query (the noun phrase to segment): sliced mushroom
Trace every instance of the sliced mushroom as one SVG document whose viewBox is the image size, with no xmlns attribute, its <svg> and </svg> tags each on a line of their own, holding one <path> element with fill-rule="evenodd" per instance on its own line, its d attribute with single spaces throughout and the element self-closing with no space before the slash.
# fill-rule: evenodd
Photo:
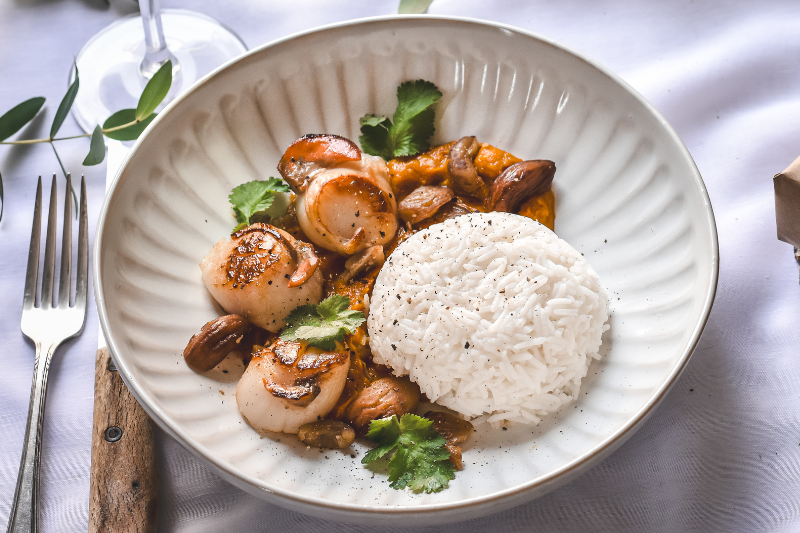
<svg viewBox="0 0 800 533">
<path fill-rule="evenodd" d="M 345 262 L 345 271 L 339 276 L 339 280 L 343 282 L 349 281 L 362 272 L 373 267 L 383 265 L 385 258 L 383 247 L 379 245 L 375 245 L 362 251 L 351 257 Z"/>
<path fill-rule="evenodd" d="M 457 217 L 462 215 L 476 212 L 477 210 L 467 205 L 460 198 L 456 197 L 446 204 L 435 213 L 434 215 L 418 224 L 414 229 L 424 229 L 432 224 L 444 222 L 446 220 Z"/>
<path fill-rule="evenodd" d="M 202 328 L 200 332 L 191 338 L 183 353 L 187 365 L 192 369 L 198 372 L 205 372 L 212 369 L 224 359 L 229 353 L 237 348 L 250 325 L 246 319 L 238 315 L 230 314 L 208 322 Z"/>
<path fill-rule="evenodd" d="M 305 191 L 310 180 L 310 174 L 321 168 L 329 168 L 335 165 L 349 161 L 360 161 L 362 154 L 357 145 L 348 139 L 339 136 L 328 134 L 308 134 L 294 141 L 285 152 L 278 165 L 278 170 L 296 194 Z"/>
<path fill-rule="evenodd" d="M 351 424 L 360 432 L 365 432 L 368 428 L 371 421 L 377 419 L 397 415 L 398 417 L 416 410 L 420 397 L 420 390 L 418 385 L 405 378 L 391 376 L 377 380 L 361 391 L 347 410 L 347 417 Z"/>
<path fill-rule="evenodd" d="M 352 427 L 345 423 L 337 420 L 319 420 L 300 426 L 298 434 L 298 439 L 305 444 L 313 447 L 333 449 L 341 449 L 349 447 L 354 441 L 355 437 L 355 432 Z"/>
<path fill-rule="evenodd" d="M 504 170 L 492 184 L 489 195 L 486 201 L 486 207 L 488 211 L 516 212 L 523 201 L 533 196 L 544 194 L 550 188 L 556 169 L 554 162 L 547 160 L 530 160 L 517 163 Z"/>
<path fill-rule="evenodd" d="M 417 188 L 398 204 L 398 213 L 403 220 L 412 224 L 416 224 L 418 222 L 434 215 L 439 208 L 451 200 L 454 196 L 453 190 L 448 187 L 440 186 L 426 186 L 424 185 Z"/>
<path fill-rule="evenodd" d="M 423 416 L 433 422 L 434 429 L 444 437 L 446 441 L 445 447 L 451 452 L 450 460 L 455 466 L 459 470 L 463 469 L 461 444 L 467 440 L 473 433 L 474 427 L 469 421 L 461 419 L 451 414 L 445 412 L 429 411 Z"/>
<path fill-rule="evenodd" d="M 465 136 L 454 143 L 450 150 L 448 160 L 448 170 L 451 180 L 451 184 L 456 192 L 467 194 L 474 192 L 483 185 L 483 181 L 478 174 L 473 161 L 475 157 L 480 149 L 480 144 L 474 136 Z"/>
</svg>

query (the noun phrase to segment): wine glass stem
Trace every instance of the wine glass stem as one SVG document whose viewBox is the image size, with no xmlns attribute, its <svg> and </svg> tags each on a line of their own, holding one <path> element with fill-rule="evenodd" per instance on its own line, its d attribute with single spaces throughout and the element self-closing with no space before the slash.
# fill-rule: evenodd
<svg viewBox="0 0 800 533">
<path fill-rule="evenodd" d="M 155 73 L 167 60 L 171 59 L 173 63 L 173 70 L 176 70 L 177 64 L 177 60 L 169 51 L 167 47 L 162 26 L 160 8 L 160 0 L 140 0 L 139 3 L 141 16 L 144 28 L 146 47 L 145 57 L 140 65 L 140 73 L 147 78 L 151 78 Z"/>
</svg>

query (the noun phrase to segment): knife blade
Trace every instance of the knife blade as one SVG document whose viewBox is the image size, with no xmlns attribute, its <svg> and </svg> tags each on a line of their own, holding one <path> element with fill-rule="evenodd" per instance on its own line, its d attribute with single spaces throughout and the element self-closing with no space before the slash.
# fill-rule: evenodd
<svg viewBox="0 0 800 533">
<path fill-rule="evenodd" d="M 111 357 L 105 338 L 101 329 L 98 336 L 98 348 L 96 357 L 94 406 L 91 462 L 89 533 L 116 531 L 150 533 L 155 531 L 158 489 L 158 476 L 153 423 L 123 382 Z M 121 142 L 108 139 L 106 192 L 129 151 Z"/>
</svg>

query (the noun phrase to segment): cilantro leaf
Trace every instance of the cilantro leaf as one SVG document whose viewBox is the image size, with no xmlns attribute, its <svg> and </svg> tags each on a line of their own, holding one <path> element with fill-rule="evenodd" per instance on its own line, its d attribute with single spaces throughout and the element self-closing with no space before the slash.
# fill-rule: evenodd
<svg viewBox="0 0 800 533">
<path fill-rule="evenodd" d="M 397 90 L 398 105 L 394 114 L 393 119 L 395 123 L 411 120 L 416 116 L 429 108 L 436 103 L 442 98 L 442 94 L 433 83 L 423 80 L 418 80 L 414 82 L 406 82 L 401 84 Z"/>
<path fill-rule="evenodd" d="M 334 294 L 321 302 L 317 307 L 317 311 L 324 319 L 334 319 L 339 314 L 348 309 L 350 302 L 349 298 L 339 295 Z M 360 322 L 355 326 L 356 327 L 362 323 Z M 355 313 L 360 313 L 356 311 Z"/>
<path fill-rule="evenodd" d="M 359 138 L 363 152 L 379 156 L 387 160 L 396 157 L 414 155 L 425 151 L 430 148 L 429 140 L 435 131 L 434 122 L 435 114 L 433 106 L 442 98 L 442 94 L 433 83 L 423 80 L 403 82 L 397 89 L 398 105 L 392 119 L 368 114 L 360 119 L 362 134 Z"/>
<path fill-rule="evenodd" d="M 410 120 L 396 123 L 400 125 L 393 134 L 395 140 L 394 157 L 415 155 L 428 150 L 430 146 L 428 139 L 434 134 L 434 110 L 430 108 L 421 112 Z"/>
<path fill-rule="evenodd" d="M 287 326 L 279 338 L 289 341 L 305 340 L 312 346 L 326 350 L 335 350 L 337 341 L 342 341 L 346 333 L 353 333 L 366 319 L 361 311 L 348 310 L 350 303 L 349 298 L 339 295 L 332 295 L 317 305 L 304 305 L 297 308 L 290 313 L 286 320 Z"/>
<path fill-rule="evenodd" d="M 273 205 L 276 192 L 287 193 L 291 190 L 282 180 L 270 177 L 267 181 L 256 180 L 235 187 L 229 196 L 229 200 L 232 206 L 238 224 L 235 231 L 250 224 L 254 215 L 261 215 Z M 282 213 L 275 213 L 273 217 L 282 215 Z"/>
<path fill-rule="evenodd" d="M 359 139 L 363 152 L 373 155 L 379 156 L 386 160 L 392 159 L 393 155 L 389 148 L 389 130 L 392 124 L 389 118 L 385 117 L 377 117 L 371 114 L 368 114 L 360 119 L 361 129 L 362 134 Z"/>
<path fill-rule="evenodd" d="M 399 420 L 396 415 L 391 417 L 371 421 L 367 437 L 371 440 L 382 443 L 365 454 L 362 463 L 367 464 L 383 457 L 397 445 L 397 441 L 402 432 Z"/>
<path fill-rule="evenodd" d="M 438 492 L 447 487 L 449 480 L 455 479 L 455 466 L 449 461 L 450 453 L 445 447 L 446 440 L 432 427 L 432 421 L 412 414 L 405 414 L 398 420 L 397 416 L 372 421 L 366 438 L 378 442 L 378 446 L 368 452 L 362 459 L 362 464 L 367 464 L 382 458 L 394 449 L 394 454 L 389 462 L 389 479 L 391 488 L 400 490 L 407 487 L 416 492 Z"/>
</svg>

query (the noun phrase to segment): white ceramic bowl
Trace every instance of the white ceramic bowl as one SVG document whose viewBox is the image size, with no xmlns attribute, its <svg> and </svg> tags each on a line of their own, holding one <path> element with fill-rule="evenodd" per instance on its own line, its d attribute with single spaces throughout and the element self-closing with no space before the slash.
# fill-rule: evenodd
<svg viewBox="0 0 800 533">
<path fill-rule="evenodd" d="M 670 126 L 642 97 L 606 69 L 547 40 L 508 26 L 470 20 L 418 16 L 379 18 L 340 24 L 263 45 L 215 72 L 169 106 L 138 141 L 113 186 L 101 214 L 96 237 L 95 288 L 102 326 L 122 377 L 151 416 L 167 432 L 232 483 L 253 494 L 283 506 L 325 518 L 364 523 L 388 523 L 402 516 L 404 524 L 446 522 L 496 512 L 532 499 L 574 478 L 614 450 L 641 424 L 677 378 L 697 342 L 713 302 L 718 272 L 718 249 L 713 215 L 703 182 L 687 150 Z M 198 263 L 213 243 L 227 234 L 234 223 L 226 195 L 236 184 L 273 175 L 280 155 L 293 140 L 306 133 L 332 133 L 358 139 L 358 118 L 368 112 L 392 115 L 398 83 L 421 78 L 432 81 L 445 93 L 438 109 L 435 142 L 443 142 L 470 134 L 525 159 L 540 158 L 556 161 L 557 233 L 586 255 L 611 295 L 611 328 L 604 340 L 604 359 L 592 364 L 579 399 L 536 427 L 518 426 L 495 432 L 484 425 L 464 451 L 465 468 L 446 491 L 428 495 L 390 489 L 383 474 L 374 474 L 359 463 L 365 446 L 356 446 L 359 456 L 307 449 L 290 435 L 261 438 L 242 421 L 234 400 L 235 379 L 222 382 L 192 372 L 180 356 L 190 336 L 220 312 L 202 285 Z"/>
</svg>

